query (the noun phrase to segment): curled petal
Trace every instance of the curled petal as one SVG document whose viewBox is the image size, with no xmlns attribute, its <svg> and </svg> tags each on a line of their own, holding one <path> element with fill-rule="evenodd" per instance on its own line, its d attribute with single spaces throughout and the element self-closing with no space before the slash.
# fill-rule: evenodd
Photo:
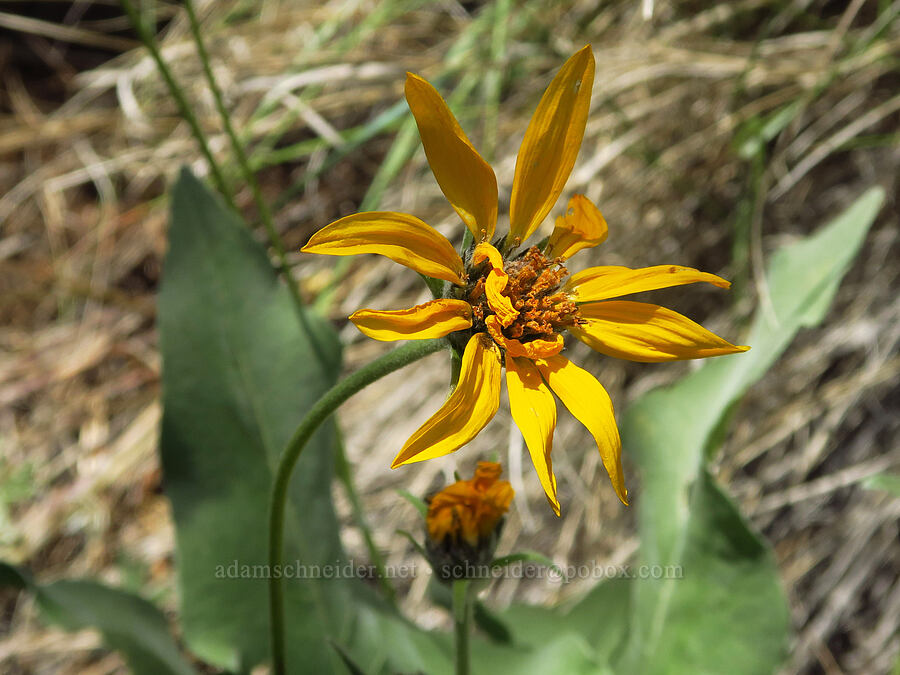
<svg viewBox="0 0 900 675">
<path fill-rule="evenodd" d="M 605 389 L 591 374 L 572 363 L 563 356 L 559 355 L 536 361 L 535 364 L 552 391 L 557 395 L 569 411 L 585 426 L 595 439 L 603 462 L 617 495 L 623 503 L 627 505 L 627 491 L 625 487 L 621 459 L 621 441 L 616 424 L 611 400 Z"/>
<path fill-rule="evenodd" d="M 553 395 L 542 379 L 540 373 L 531 360 L 512 358 L 508 352 L 505 359 L 506 369 L 506 379 L 512 417 L 522 434 L 532 459 L 536 471 L 547 498 L 556 515 L 560 516 L 560 507 L 557 495 L 557 484 L 552 468 L 551 456 L 553 435 L 556 424 L 556 405 Z"/>
<path fill-rule="evenodd" d="M 359 310 L 349 317 L 359 330 L 370 338 L 385 341 L 440 338 L 452 332 L 469 328 L 472 323 L 472 309 L 468 302 L 452 299 L 438 299 L 408 309 L 392 311 L 379 311 L 367 309 Z"/>
<path fill-rule="evenodd" d="M 405 89 L 407 101 L 416 121 L 429 164 L 442 191 L 474 236 L 476 241 L 489 240 L 493 235 L 496 223 L 498 204 L 498 192 L 495 174 L 490 166 L 473 147 L 442 97 L 425 79 L 408 72 Z"/>
<path fill-rule="evenodd" d="M 364 212 L 351 215 L 334 222 L 315 233 L 301 250 L 302 252 L 343 256 L 370 253 L 381 254 L 426 276 L 462 285 L 465 274 L 462 261 L 452 245 L 444 236 L 422 221 L 410 215 L 392 212 Z"/>
<path fill-rule="evenodd" d="M 660 265 L 635 269 L 617 266 L 603 266 L 589 268 L 575 274 L 566 281 L 564 289 L 574 294 L 577 303 L 587 303 L 647 291 L 699 282 L 706 282 L 721 288 L 730 288 L 730 282 L 718 276 L 691 268 L 672 265 Z"/>
<path fill-rule="evenodd" d="M 502 271 L 504 267 L 502 256 L 498 250 L 491 244 L 486 242 L 482 242 L 477 245 L 473 251 L 472 258 L 474 264 L 479 264 L 487 260 L 492 268 Z"/>
<path fill-rule="evenodd" d="M 702 358 L 747 351 L 750 347 L 733 345 L 684 316 L 666 308 L 653 304 L 625 301 L 608 301 L 580 306 L 580 316 L 587 322 L 569 329 L 573 335 L 597 351 L 613 357 L 642 362 L 658 362 Z"/>
<path fill-rule="evenodd" d="M 583 138 L 588 112 L 594 76 L 594 59 L 589 44 L 571 57 L 562 67 L 546 90 L 528 126 L 518 155 L 510 205 L 510 239 L 524 241 L 537 229 L 558 198 L 573 167 Z"/>
<path fill-rule="evenodd" d="M 564 338 L 556 332 L 550 339 L 536 339 L 524 342 L 504 336 L 501 329 L 501 321 L 495 315 L 488 315 L 485 319 L 485 325 L 492 339 L 506 351 L 510 356 L 532 359 L 544 358 L 558 354 L 564 347 Z"/>
<path fill-rule="evenodd" d="M 508 297 L 502 294 L 508 282 L 508 276 L 503 269 L 503 261 L 500 252 L 489 243 L 479 243 L 473 253 L 473 261 L 476 265 L 488 259 L 492 269 L 485 281 L 485 292 L 488 304 L 491 309 L 497 316 L 503 327 L 507 327 L 515 321 L 519 314 Z"/>
<path fill-rule="evenodd" d="M 551 259 L 558 258 L 567 259 L 580 250 L 596 246 L 606 240 L 608 233 L 608 226 L 598 208 L 588 199 L 584 195 L 576 194 L 569 201 L 566 214 L 558 217 L 553 231 L 547 243 L 546 252 L 547 257 Z"/>
<path fill-rule="evenodd" d="M 456 450 L 473 439 L 493 417 L 499 407 L 501 368 L 499 349 L 485 333 L 477 333 L 470 338 L 463 355 L 458 384 L 442 407 L 411 436 L 392 463 L 392 469 L 404 464 L 440 457 Z"/>
</svg>

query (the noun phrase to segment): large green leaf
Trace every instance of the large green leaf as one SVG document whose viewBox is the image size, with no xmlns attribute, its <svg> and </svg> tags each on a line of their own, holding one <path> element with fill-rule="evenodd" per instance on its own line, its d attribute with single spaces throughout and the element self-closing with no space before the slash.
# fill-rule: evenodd
<svg viewBox="0 0 900 675">
<path fill-rule="evenodd" d="M 340 367 L 340 346 L 330 327 L 311 310 L 299 310 L 275 274 L 264 251 L 239 219 L 186 170 L 174 187 L 169 245 L 159 303 L 164 409 L 161 448 L 165 489 L 172 502 L 177 534 L 177 561 L 181 595 L 181 616 L 186 643 L 203 659 L 220 667 L 244 671 L 270 658 L 267 586 L 267 522 L 270 488 L 277 460 L 303 415 L 335 381 Z M 289 672 L 341 672 L 344 657 L 364 666 L 366 672 L 408 670 L 446 671 L 449 667 L 448 650 L 428 634 L 417 630 L 376 600 L 373 593 L 353 576 L 353 567 L 343 553 L 331 497 L 333 432 L 325 427 L 307 445 L 295 469 L 286 516 L 284 581 Z"/>
<path fill-rule="evenodd" d="M 642 564 L 681 568 L 683 578 L 647 579 L 635 586 L 634 608 L 625 657 L 618 666 L 623 672 L 662 673 L 698 672 L 769 673 L 778 666 L 784 654 L 788 617 L 772 556 L 744 522 L 735 507 L 705 473 L 706 458 L 713 450 L 717 432 L 738 399 L 779 357 L 801 327 L 817 324 L 825 315 L 843 275 L 858 250 L 883 201 L 883 191 L 872 188 L 832 222 L 813 235 L 776 252 L 767 272 L 768 301 L 764 297 L 747 339 L 751 352 L 715 359 L 674 386 L 647 394 L 629 409 L 622 424 L 623 443 L 639 464 L 642 480 L 638 509 Z"/>
<path fill-rule="evenodd" d="M 219 666 L 237 669 L 269 659 L 266 584 L 261 565 L 266 565 L 268 496 L 276 461 L 302 416 L 336 380 L 341 349 L 326 323 L 307 312 L 302 326 L 288 291 L 277 278 L 264 251 L 233 212 L 228 210 L 185 169 L 173 189 L 168 251 L 159 301 L 160 342 L 163 359 L 163 416 L 161 450 L 165 490 L 172 503 L 177 535 L 177 560 L 181 594 L 181 619 L 188 644 L 201 658 Z M 325 428 L 312 440 L 299 461 L 290 494 L 295 516 L 303 516 L 302 528 L 294 517 L 285 560 L 309 564 L 331 563 L 342 558 L 337 523 L 330 499 L 332 472 L 331 434 Z M 290 642 L 303 645 L 311 662 L 325 665 L 331 658 L 323 633 L 332 622 L 332 603 L 323 601 L 320 583 L 286 583 L 290 596 L 287 606 L 299 609 Z"/>
<path fill-rule="evenodd" d="M 548 627 L 552 626 L 552 633 L 556 636 L 567 634 L 578 636 L 592 647 L 593 658 L 604 663 L 612 661 L 616 648 L 621 645 L 627 628 L 633 584 L 636 580 L 623 575 L 606 579 L 594 586 L 591 591 L 574 603 L 551 608 L 528 605 L 513 605 L 500 615 L 518 648 L 540 645 L 544 640 L 551 639 Z"/>
<path fill-rule="evenodd" d="M 597 655 L 592 643 L 576 633 L 554 630 L 554 625 L 545 624 L 545 630 L 539 638 L 527 645 L 519 645 L 515 648 L 502 647 L 485 642 L 477 641 L 472 646 L 472 671 L 474 675 L 494 675 L 498 673 L 514 673 L 518 675 L 547 675 L 551 674 L 580 675 L 606 675 L 611 673 L 608 667 Z"/>
<path fill-rule="evenodd" d="M 184 659 L 170 633 L 165 617 L 156 607 L 136 595 L 93 582 L 63 580 L 44 585 L 35 583 L 28 574 L 0 561 L 0 586 L 12 586 L 28 590 L 34 594 L 44 618 L 68 630 L 95 629 L 100 631 L 106 644 L 111 648 L 120 652 L 135 675 L 194 675 L 195 671 Z"/>
</svg>

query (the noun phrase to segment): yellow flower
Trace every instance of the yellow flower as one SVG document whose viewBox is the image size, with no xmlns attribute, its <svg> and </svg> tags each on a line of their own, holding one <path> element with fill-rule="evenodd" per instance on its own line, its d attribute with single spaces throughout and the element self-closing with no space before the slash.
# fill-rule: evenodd
<svg viewBox="0 0 900 675">
<path fill-rule="evenodd" d="M 426 525 L 429 537 L 436 544 L 442 544 L 449 539 L 450 544 L 466 543 L 472 547 L 477 547 L 480 541 L 485 541 L 491 537 L 509 506 L 515 493 L 508 481 L 498 480 L 502 470 L 501 465 L 493 462 L 479 462 L 472 479 L 458 481 L 448 486 L 431 498 L 426 517 Z"/>
<path fill-rule="evenodd" d="M 593 435 L 617 496 L 628 504 L 621 463 L 621 443 L 609 395 L 594 377 L 562 356 L 564 330 L 605 355 L 645 362 L 701 358 L 748 350 L 731 344 L 682 315 L 656 305 L 612 298 L 703 281 L 727 289 L 728 280 L 687 267 L 667 265 L 636 269 L 612 266 L 593 267 L 568 277 L 564 262 L 579 250 L 596 246 L 607 238 L 607 224 L 597 208 L 583 195 L 573 196 L 546 243 L 519 251 L 519 246 L 533 234 L 557 200 L 572 169 L 584 132 L 594 76 L 594 58 L 587 45 L 565 63 L 545 92 L 526 131 L 517 160 L 510 205 L 510 231 L 506 237 L 494 239 L 499 195 L 494 172 L 476 151 L 441 97 L 426 80 L 409 73 L 405 94 L 418 126 L 428 162 L 445 196 L 473 234 L 476 245 L 461 258 L 444 236 L 414 216 L 391 212 L 358 213 L 336 221 L 314 234 L 302 251 L 331 255 L 382 254 L 429 277 L 447 281 L 445 297 L 400 311 L 357 310 L 350 318 L 363 333 L 377 340 L 425 339 L 445 336 L 463 357 L 458 384 L 444 405 L 411 436 L 392 463 L 392 468 L 449 454 L 473 439 L 498 411 L 502 369 L 504 365 L 512 417 L 522 433 L 544 491 L 557 516 L 560 511 L 550 454 L 557 413 L 554 394 Z"/>
</svg>

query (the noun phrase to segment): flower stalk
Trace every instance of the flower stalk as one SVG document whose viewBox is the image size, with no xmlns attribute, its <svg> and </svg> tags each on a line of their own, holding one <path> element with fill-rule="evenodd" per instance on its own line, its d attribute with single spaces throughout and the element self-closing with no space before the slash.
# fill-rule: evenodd
<svg viewBox="0 0 900 675">
<path fill-rule="evenodd" d="M 454 626 L 455 668 L 456 675 L 470 675 L 470 642 L 472 607 L 471 598 L 472 585 L 469 579 L 458 579 L 453 581 L 452 590 L 452 607 Z"/>
<path fill-rule="evenodd" d="M 284 519 L 288 488 L 294 468 L 304 448 L 313 434 L 344 402 L 370 384 L 387 375 L 426 356 L 443 349 L 447 344 L 443 339 L 411 342 L 382 356 L 334 385 L 313 407 L 301 422 L 281 456 L 273 484 L 269 515 L 269 568 L 274 569 L 283 564 L 284 544 Z M 269 599 L 273 670 L 274 675 L 286 674 L 284 601 L 282 579 L 276 575 L 269 575 Z"/>
</svg>

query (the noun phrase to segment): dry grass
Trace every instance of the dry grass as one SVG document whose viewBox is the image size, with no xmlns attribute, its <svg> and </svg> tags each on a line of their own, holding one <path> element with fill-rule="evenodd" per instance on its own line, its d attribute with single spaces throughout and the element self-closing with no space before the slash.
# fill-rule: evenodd
<svg viewBox="0 0 900 675">
<path fill-rule="evenodd" d="M 374 177 L 388 180 L 384 194 L 369 193 L 369 205 L 415 213 L 456 238 L 462 229 L 440 194 L 419 151 L 394 174 L 379 174 L 387 157 L 405 160 L 410 129 L 378 128 L 362 145 L 353 136 L 400 100 L 405 69 L 439 80 L 441 91 L 469 91 L 456 103 L 476 145 L 492 147 L 503 203 L 508 200 L 517 146 L 541 90 L 563 59 L 587 41 L 594 45 L 598 72 L 586 139 L 568 191 L 584 191 L 601 206 L 612 230 L 609 241 L 586 262 L 635 266 L 674 261 L 736 279 L 732 295 L 699 289 L 657 298 L 733 338 L 766 291 L 759 284 L 762 262 L 774 247 L 817 228 L 872 183 L 886 186 L 888 201 L 822 328 L 802 333 L 778 366 L 746 397 L 717 468 L 721 479 L 776 548 L 798 635 L 786 673 L 884 673 L 900 653 L 899 501 L 859 486 L 861 478 L 900 466 L 898 248 L 897 192 L 900 29 L 900 3 L 751 0 L 713 5 L 656 2 L 647 21 L 639 3 L 533 2 L 518 6 L 508 18 L 505 57 L 491 68 L 492 9 L 467 3 L 331 2 L 318 6 L 266 0 L 255 17 L 240 3 L 207 3 L 203 19 L 219 81 L 271 198 L 294 186 L 276 219 L 290 250 L 296 250 L 314 228 L 359 208 Z M 25 562 L 42 577 L 90 576 L 136 587 L 173 609 L 172 522 L 161 489 L 155 448 L 160 410 L 154 298 L 165 241 L 165 186 L 181 163 L 206 170 L 148 56 L 120 34 L 121 17 L 68 16 L 66 25 L 15 20 L 11 11 L 0 16 L 18 48 L 48 54 L 40 69 L 1 49 L 0 150 L 0 443 L 0 559 Z M 554 459 L 564 511 L 560 521 L 550 514 L 504 413 L 468 449 L 454 456 L 392 472 L 387 467 L 396 449 L 443 397 L 447 366 L 435 356 L 353 398 L 341 415 L 348 449 L 376 540 L 394 564 L 416 556 L 394 529 L 415 527 L 415 515 L 394 490 L 424 494 L 489 451 L 500 452 L 519 494 L 501 546 L 537 548 L 562 562 L 628 563 L 636 550 L 632 513 L 617 504 L 587 435 L 567 417 L 561 420 Z M 359 306 L 402 307 L 426 297 L 416 276 L 369 258 L 335 270 L 330 261 L 293 258 L 306 295 L 333 288 L 326 305 L 346 340 L 349 370 L 384 350 L 347 327 L 344 317 Z M 73 637 L 42 627 L 27 599 L 1 595 L 0 663 L 4 672 L 122 672 L 121 661 L 103 653 L 90 633 Z M 184 84 L 219 157 L 228 149 L 180 13 L 162 5 L 164 55 Z M 679 377 L 690 365 L 645 366 L 603 359 L 573 350 L 600 378 L 621 410 L 641 392 Z M 737 156 L 735 139 L 743 129 L 793 102 L 800 112 L 770 143 L 759 166 Z M 506 579 L 493 589 L 490 602 L 549 601 L 584 591 L 577 583 L 566 587 Z M 428 626 L 445 620 L 425 599 L 425 576 L 407 588 L 405 607 Z M 77 44 L 113 57 L 90 69 L 71 68 L 66 57 Z M 501 82 L 497 120 L 483 107 L 484 80 Z M 344 540 L 355 559 L 366 557 L 358 530 L 348 523 Z M 253 220 L 250 193 L 241 188 L 237 201 Z M 346 497 L 336 489 L 337 502 L 350 523 Z"/>
</svg>

